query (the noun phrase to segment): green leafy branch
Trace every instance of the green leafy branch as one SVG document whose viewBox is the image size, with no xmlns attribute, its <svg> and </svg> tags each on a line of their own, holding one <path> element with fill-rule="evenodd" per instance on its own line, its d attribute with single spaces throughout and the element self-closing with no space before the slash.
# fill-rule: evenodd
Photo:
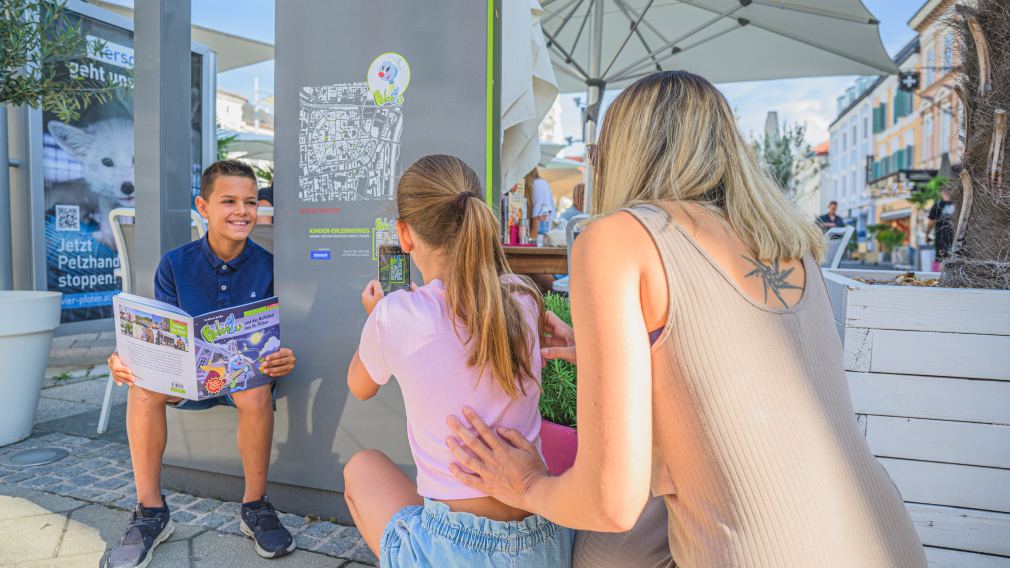
<svg viewBox="0 0 1010 568">
<path fill-rule="evenodd" d="M 132 72 L 126 70 L 118 81 L 109 73 L 101 80 L 69 72 L 71 65 L 85 58 L 96 55 L 106 49 L 106 42 L 97 39 L 89 40 L 81 27 L 80 22 L 66 13 L 66 0 L 5 0 L 0 7 L 0 102 L 17 106 L 24 105 L 52 112 L 62 121 L 75 121 L 90 104 L 107 102 L 116 90 L 132 87 Z"/>
</svg>

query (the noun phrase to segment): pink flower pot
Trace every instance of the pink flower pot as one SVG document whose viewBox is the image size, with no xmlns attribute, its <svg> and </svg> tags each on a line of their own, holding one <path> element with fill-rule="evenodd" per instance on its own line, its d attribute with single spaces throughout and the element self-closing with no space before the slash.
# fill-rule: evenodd
<svg viewBox="0 0 1010 568">
<path fill-rule="evenodd" d="M 557 476 L 571 468 L 576 458 L 578 442 L 577 437 L 577 429 L 557 424 L 542 418 L 540 432 L 543 455 L 550 474 Z"/>
</svg>

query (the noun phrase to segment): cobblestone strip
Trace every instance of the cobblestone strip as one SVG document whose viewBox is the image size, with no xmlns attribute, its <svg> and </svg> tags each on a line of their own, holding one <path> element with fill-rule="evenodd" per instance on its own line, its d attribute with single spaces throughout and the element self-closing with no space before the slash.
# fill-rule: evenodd
<svg viewBox="0 0 1010 568">
<path fill-rule="evenodd" d="M 0 465 L 0 482 L 19 486 L 130 511 L 137 504 L 128 447 L 115 442 L 51 433 L 0 449 L 0 456 L 24 449 L 44 447 L 59 447 L 70 451 L 69 457 L 55 463 L 31 468 L 17 468 Z M 325 521 L 311 521 L 302 516 L 279 512 L 280 521 L 292 532 L 299 548 L 352 562 L 374 565 L 378 563 L 356 529 Z M 173 520 L 179 523 L 199 526 L 226 534 L 241 535 L 238 519 L 241 504 L 169 491 L 165 498 L 170 507 Z"/>
</svg>

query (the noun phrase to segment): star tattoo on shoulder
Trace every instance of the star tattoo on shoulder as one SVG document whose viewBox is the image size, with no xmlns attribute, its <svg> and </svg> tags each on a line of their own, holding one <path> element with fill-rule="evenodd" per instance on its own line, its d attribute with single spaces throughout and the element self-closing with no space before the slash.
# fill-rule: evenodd
<svg viewBox="0 0 1010 568">
<path fill-rule="evenodd" d="M 740 256 L 756 267 L 744 277 L 759 277 L 762 279 L 764 288 L 764 302 L 767 303 L 770 290 L 786 309 L 790 307 L 788 303 L 784 300 L 780 292 L 781 290 L 792 289 L 802 289 L 802 287 L 791 284 L 787 280 L 792 273 L 794 272 L 795 268 L 790 268 L 786 270 L 780 270 L 778 258 L 770 265 L 756 259 L 743 255 Z"/>
</svg>

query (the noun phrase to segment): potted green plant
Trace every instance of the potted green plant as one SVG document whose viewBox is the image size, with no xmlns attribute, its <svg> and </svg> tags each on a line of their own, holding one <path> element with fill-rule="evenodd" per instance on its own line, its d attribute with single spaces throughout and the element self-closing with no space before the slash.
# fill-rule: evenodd
<svg viewBox="0 0 1010 568">
<path fill-rule="evenodd" d="M 541 435 L 542 450 L 548 469 L 552 475 L 559 475 L 571 467 L 574 462 L 577 450 L 576 409 L 577 378 L 575 365 L 564 360 L 550 360 L 542 370 L 540 410 L 542 416 Z M 545 307 L 571 326 L 570 304 L 567 297 L 549 292 L 545 297 Z"/>
</svg>

